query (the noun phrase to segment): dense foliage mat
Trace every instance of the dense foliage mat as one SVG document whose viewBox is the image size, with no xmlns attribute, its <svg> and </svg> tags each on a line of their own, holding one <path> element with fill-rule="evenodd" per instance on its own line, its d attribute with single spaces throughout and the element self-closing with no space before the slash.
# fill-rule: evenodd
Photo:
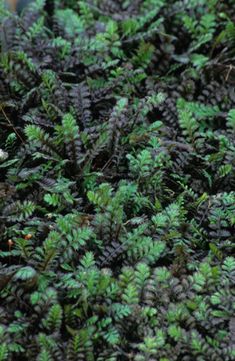
<svg viewBox="0 0 235 361">
<path fill-rule="evenodd" d="M 1 10 L 2 52 L 0 66 L 0 222 L 0 360 L 75 361 L 226 361 L 235 359 L 235 268 L 234 245 L 235 207 L 235 66 L 235 2 L 210 0 L 131 0 L 50 1 L 50 8 L 45 7 L 45 1 L 37 1 L 19 16 Z"/>
</svg>

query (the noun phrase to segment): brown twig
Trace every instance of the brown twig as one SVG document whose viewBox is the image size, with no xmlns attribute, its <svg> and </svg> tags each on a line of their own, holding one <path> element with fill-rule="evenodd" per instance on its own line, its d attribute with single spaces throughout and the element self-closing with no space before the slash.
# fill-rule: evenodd
<svg viewBox="0 0 235 361">
<path fill-rule="evenodd" d="M 229 65 L 229 68 L 226 76 L 225 81 L 228 81 L 231 71 L 235 68 L 233 67 L 235 66 Z"/>
<path fill-rule="evenodd" d="M 5 112 L 2 106 L 0 104 L 0 109 L 2 112 L 4 116 L 4 117 L 12 128 L 16 134 L 23 144 L 25 143 L 23 139 L 14 126 Z"/>
</svg>

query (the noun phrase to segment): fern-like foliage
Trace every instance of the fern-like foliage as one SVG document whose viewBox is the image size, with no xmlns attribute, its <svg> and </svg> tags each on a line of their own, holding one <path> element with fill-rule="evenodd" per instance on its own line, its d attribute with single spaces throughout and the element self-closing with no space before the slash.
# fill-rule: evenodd
<svg viewBox="0 0 235 361">
<path fill-rule="evenodd" d="M 0 77 L 0 361 L 191 361 L 232 361 L 235 357 L 234 285 L 235 273 L 234 245 L 235 223 L 235 139 L 234 48 L 235 42 L 234 1 L 198 0 L 125 0 L 55 1 L 35 0 L 27 7 L 20 9 L 24 1 L 18 1 L 18 13 L 12 13 L 0 4 L 1 40 Z"/>
</svg>

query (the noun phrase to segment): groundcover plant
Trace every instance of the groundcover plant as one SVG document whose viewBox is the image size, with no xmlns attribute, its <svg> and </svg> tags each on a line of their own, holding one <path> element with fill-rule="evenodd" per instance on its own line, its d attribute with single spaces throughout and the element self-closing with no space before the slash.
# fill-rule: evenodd
<svg viewBox="0 0 235 361">
<path fill-rule="evenodd" d="M 235 359 L 235 268 L 234 245 L 235 205 L 235 66 L 235 1 L 197 0 L 132 0 L 49 1 L 37 0 L 19 16 L 8 12 L 1 5 L 0 120 L 0 361 L 175 361 L 229 361 Z"/>
</svg>

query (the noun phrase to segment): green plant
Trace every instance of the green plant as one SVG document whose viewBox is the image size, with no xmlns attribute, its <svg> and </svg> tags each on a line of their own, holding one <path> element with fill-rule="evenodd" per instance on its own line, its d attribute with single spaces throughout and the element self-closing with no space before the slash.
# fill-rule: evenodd
<svg viewBox="0 0 235 361">
<path fill-rule="evenodd" d="M 38 0 L 18 16 L 0 6 L 1 35 L 0 80 L 0 295 L 0 361 L 36 360 L 41 361 L 190 361 L 232 361 L 234 357 L 234 291 L 235 261 L 234 257 L 235 197 L 234 127 L 235 123 L 234 70 L 232 64 L 234 56 L 234 1 L 198 0 L 91 1 L 59 0 L 50 1 Z"/>
</svg>

